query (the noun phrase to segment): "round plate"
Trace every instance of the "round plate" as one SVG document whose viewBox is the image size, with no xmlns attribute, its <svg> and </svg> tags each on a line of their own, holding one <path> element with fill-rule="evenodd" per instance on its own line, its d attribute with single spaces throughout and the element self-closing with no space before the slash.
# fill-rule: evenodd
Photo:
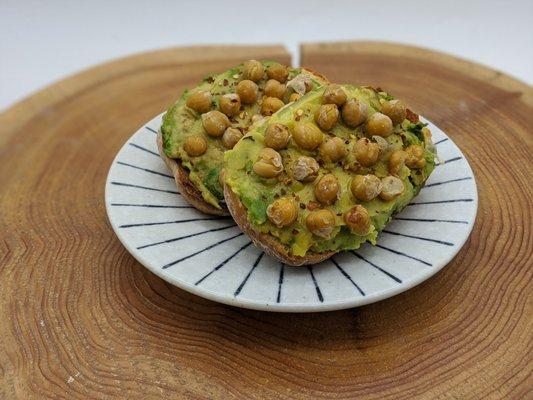
<svg viewBox="0 0 533 400">
<path fill-rule="evenodd" d="M 179 194 L 174 181 L 157 153 L 156 134 L 161 122 L 162 113 L 139 129 L 119 151 L 110 169 L 106 183 L 105 198 L 107 212 L 112 226 L 121 242 L 138 261 L 163 279 L 187 291 L 212 300 L 236 306 L 271 311 L 298 312 L 313 312 L 350 308 L 378 301 L 400 293 L 426 280 L 446 265 L 459 251 L 471 232 L 477 210 L 477 189 L 472 171 L 463 154 L 447 135 L 428 121 L 439 156 L 445 162 L 437 166 L 421 193 L 381 232 L 376 247 L 366 243 L 358 251 L 342 252 L 319 264 L 306 267 L 293 267 L 284 265 L 268 256 L 254 246 L 229 217 L 215 217 L 201 213 L 188 204 Z"/>
</svg>

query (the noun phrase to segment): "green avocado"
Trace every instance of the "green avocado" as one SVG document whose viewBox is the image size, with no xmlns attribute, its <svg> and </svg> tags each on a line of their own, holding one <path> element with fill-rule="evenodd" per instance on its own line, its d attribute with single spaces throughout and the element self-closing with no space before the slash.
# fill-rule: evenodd
<svg viewBox="0 0 533 400">
<path fill-rule="evenodd" d="M 339 137 L 344 140 L 348 154 L 336 164 L 323 159 L 318 151 L 307 151 L 300 148 L 292 138 L 286 149 L 279 150 L 285 170 L 277 178 L 263 179 L 253 172 L 252 166 L 264 146 L 265 130 L 273 123 L 283 124 L 292 132 L 297 121 L 314 122 L 315 111 L 323 104 L 324 86 L 308 93 L 297 101 L 283 108 L 267 120 L 251 129 L 232 150 L 225 152 L 225 181 L 247 209 L 248 219 L 255 230 L 275 236 L 293 255 L 304 256 L 308 251 L 316 253 L 357 249 L 364 242 L 376 243 L 377 235 L 389 222 L 394 214 L 403 209 L 420 190 L 435 167 L 435 150 L 429 135 L 424 135 L 422 131 L 425 125 L 419 122 L 412 122 L 406 119 L 393 127 L 393 133 L 380 142 L 383 147 L 376 163 L 370 167 L 362 167 L 357 161 L 353 150 L 356 141 L 364 136 L 374 142 L 377 138 L 366 135 L 363 124 L 355 128 L 350 128 L 339 119 L 332 129 L 323 133 L 325 138 Z M 316 200 L 314 192 L 314 183 L 303 183 L 295 180 L 290 171 L 298 156 L 310 156 L 316 159 L 319 165 L 318 179 L 327 173 L 336 175 L 340 188 L 339 194 L 333 205 L 321 206 L 332 211 L 336 219 L 333 236 L 327 239 L 315 236 L 308 230 L 305 221 Z M 354 199 L 350 187 L 353 177 L 358 174 L 375 174 L 379 179 L 390 175 L 388 168 L 388 158 L 394 149 L 403 149 L 414 144 L 421 146 L 424 151 L 425 164 L 423 168 L 411 169 L 404 165 L 397 174 L 404 187 L 403 193 L 388 201 L 382 200 L 379 196 L 368 202 L 361 202 Z M 293 224 L 284 228 L 276 227 L 267 217 L 267 206 L 277 198 L 292 196 L 298 205 L 298 216 Z M 381 110 L 383 101 L 392 99 L 392 95 L 377 91 L 372 88 L 341 85 L 348 98 L 355 98 L 368 105 L 368 117 Z M 371 229 L 364 237 L 351 232 L 344 221 L 343 214 L 356 204 L 360 204 L 366 208 L 371 220 Z"/>
<path fill-rule="evenodd" d="M 171 158 L 179 160 L 182 166 L 188 170 L 190 179 L 200 191 L 205 201 L 220 209 L 223 198 L 223 191 L 217 176 L 223 167 L 223 155 L 226 150 L 222 143 L 220 138 L 210 136 L 205 133 L 202 123 L 201 114 L 188 107 L 186 103 L 188 98 L 193 94 L 199 91 L 209 91 L 213 99 L 211 110 L 217 110 L 219 106 L 219 100 L 222 95 L 235 93 L 237 84 L 243 79 L 243 63 L 220 74 L 208 76 L 195 88 L 185 91 L 176 103 L 169 108 L 163 118 L 161 129 L 163 140 L 163 148 L 166 155 Z M 231 126 L 238 129 L 245 134 L 253 122 L 251 117 L 260 115 L 260 100 L 268 79 L 266 75 L 257 83 L 259 87 L 259 100 L 253 104 L 242 104 L 239 114 L 230 118 Z M 185 140 L 192 135 L 200 135 L 207 141 L 207 150 L 202 156 L 190 157 L 183 147 Z M 304 69 L 288 67 L 288 82 L 301 74 L 309 78 L 314 89 L 326 83 L 323 78 Z M 272 61 L 262 61 L 265 70 L 276 63 Z M 283 101 L 287 103 L 292 90 L 289 87 Z"/>
</svg>

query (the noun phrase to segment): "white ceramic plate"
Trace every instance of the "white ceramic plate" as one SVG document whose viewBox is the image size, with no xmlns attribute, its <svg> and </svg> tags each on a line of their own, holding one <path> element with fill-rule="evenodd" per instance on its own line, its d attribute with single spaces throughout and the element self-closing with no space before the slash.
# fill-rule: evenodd
<svg viewBox="0 0 533 400">
<path fill-rule="evenodd" d="M 236 306 L 270 311 L 303 312 L 325 311 L 355 307 L 381 300 L 402 292 L 429 278 L 447 264 L 463 246 L 472 229 L 477 209 L 477 190 L 472 170 L 460 150 L 440 129 L 429 123 L 440 157 L 446 162 L 436 167 L 426 186 L 405 210 L 399 213 L 379 237 L 377 246 L 364 245 L 358 251 L 340 253 L 322 263 L 309 267 L 295 267 L 285 266 L 259 251 L 234 223 L 232 219 L 209 216 L 196 211 L 179 194 L 174 181 L 157 153 L 156 136 L 163 115 L 159 115 L 136 132 L 120 150 L 110 169 L 106 183 L 105 198 L 107 212 L 113 228 L 121 242 L 138 261 L 163 279 L 185 290 L 212 300 Z"/>
</svg>

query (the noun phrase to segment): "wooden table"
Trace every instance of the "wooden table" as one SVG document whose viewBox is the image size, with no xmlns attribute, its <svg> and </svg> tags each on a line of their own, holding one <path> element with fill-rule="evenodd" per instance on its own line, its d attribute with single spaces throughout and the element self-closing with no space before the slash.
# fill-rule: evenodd
<svg viewBox="0 0 533 400">
<path fill-rule="evenodd" d="M 222 70 L 247 58 L 270 58 L 289 63 L 289 55 L 281 46 L 180 48 L 153 52 L 111 62 L 63 80 L 22 101 L 0 115 L 0 399 L 62 398 L 69 399 L 152 399 L 161 398 L 256 399 L 447 398 L 474 399 L 531 397 L 532 379 L 532 182 L 533 92 L 531 87 L 493 70 L 432 51 L 381 43 L 303 44 L 301 64 L 320 71 L 333 81 L 377 85 L 395 94 L 446 131 L 465 153 L 476 175 L 479 192 L 479 210 L 472 236 L 457 257 L 437 275 L 415 288 L 394 298 L 356 309 L 311 315 L 274 314 L 229 307 L 196 297 L 166 283 L 136 262 L 119 243 L 107 220 L 104 204 L 104 180 L 115 153 L 137 127 L 158 113 L 207 73 Z"/>
</svg>

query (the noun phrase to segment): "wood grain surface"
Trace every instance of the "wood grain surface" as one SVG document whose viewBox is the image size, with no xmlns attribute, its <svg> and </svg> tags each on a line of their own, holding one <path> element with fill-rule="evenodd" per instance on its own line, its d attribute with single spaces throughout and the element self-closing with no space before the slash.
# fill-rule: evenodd
<svg viewBox="0 0 533 400">
<path fill-rule="evenodd" d="M 212 47 L 172 49 L 136 56 L 106 64 L 56 83 L 0 114 L 0 399 L 153 399 L 162 398 L 205 399 L 362 399 L 435 399 L 523 399 L 532 396 L 533 333 L 532 280 L 532 159 L 533 93 L 530 87 L 493 70 L 430 51 L 381 43 L 304 44 L 301 63 L 324 74 L 334 81 L 370 84 L 386 88 L 446 131 L 461 148 L 474 170 L 479 190 L 479 210 L 472 236 L 454 260 L 438 274 L 417 287 L 393 298 L 357 309 L 310 315 L 273 314 L 229 307 L 196 297 L 166 283 L 133 260 L 114 235 L 104 211 L 104 181 L 114 155 L 136 128 L 166 108 L 179 94 L 209 72 L 220 71 L 246 58 L 272 58 L 288 63 L 289 55 L 280 47 Z"/>
</svg>

